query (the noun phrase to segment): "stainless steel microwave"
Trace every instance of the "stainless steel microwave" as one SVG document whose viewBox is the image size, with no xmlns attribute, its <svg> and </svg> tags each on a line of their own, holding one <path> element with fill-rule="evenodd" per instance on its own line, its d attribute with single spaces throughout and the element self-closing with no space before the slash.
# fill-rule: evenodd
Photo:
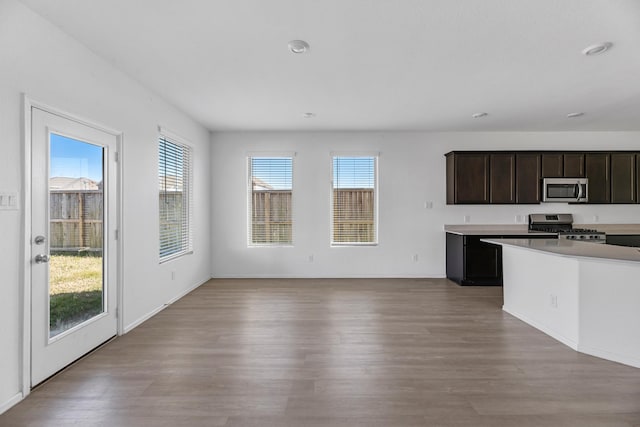
<svg viewBox="0 0 640 427">
<path fill-rule="evenodd" d="M 564 202 L 583 203 L 588 201 L 588 178 L 543 178 L 543 202 Z"/>
</svg>

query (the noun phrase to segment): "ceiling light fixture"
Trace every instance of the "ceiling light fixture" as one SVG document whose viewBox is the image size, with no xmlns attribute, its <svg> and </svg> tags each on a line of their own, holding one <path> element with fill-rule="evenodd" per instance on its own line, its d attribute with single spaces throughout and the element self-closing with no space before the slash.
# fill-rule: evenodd
<svg viewBox="0 0 640 427">
<path fill-rule="evenodd" d="M 484 112 L 478 112 L 473 114 L 472 113 L 472 118 L 476 119 L 477 118 L 482 118 L 488 116 L 488 113 Z"/>
<path fill-rule="evenodd" d="M 307 113 L 303 113 L 303 117 L 308 119 L 313 118 L 317 115 L 316 114 L 312 112 L 305 112 Z"/>
<path fill-rule="evenodd" d="M 601 54 L 610 49 L 613 45 L 611 42 L 603 42 L 588 47 L 583 50 L 582 53 L 587 56 L 593 56 Z"/>
<path fill-rule="evenodd" d="M 295 54 L 300 54 L 304 53 L 308 51 L 310 47 L 308 43 L 306 41 L 302 40 L 293 40 L 288 43 L 288 47 L 291 52 Z"/>
<path fill-rule="evenodd" d="M 567 114 L 567 118 L 575 118 L 583 116 L 586 113 L 582 112 L 572 112 Z"/>
</svg>

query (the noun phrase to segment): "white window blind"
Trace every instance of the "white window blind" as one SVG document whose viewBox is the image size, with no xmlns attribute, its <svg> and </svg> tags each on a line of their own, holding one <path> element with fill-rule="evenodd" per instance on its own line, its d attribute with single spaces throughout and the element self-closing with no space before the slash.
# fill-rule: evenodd
<svg viewBox="0 0 640 427">
<path fill-rule="evenodd" d="M 331 233 L 333 245 L 377 244 L 377 156 L 332 156 L 332 163 L 332 228 Z"/>
<path fill-rule="evenodd" d="M 293 157 L 259 157 L 250 156 L 248 159 L 249 183 L 248 218 L 248 245 L 291 245 L 293 241 L 292 190 L 292 175 Z"/>
<path fill-rule="evenodd" d="M 159 175 L 159 203 L 160 241 L 159 254 L 161 262 L 192 252 L 192 150 L 189 146 L 169 139 L 162 134 L 159 139 L 159 162 L 158 167 Z"/>
</svg>

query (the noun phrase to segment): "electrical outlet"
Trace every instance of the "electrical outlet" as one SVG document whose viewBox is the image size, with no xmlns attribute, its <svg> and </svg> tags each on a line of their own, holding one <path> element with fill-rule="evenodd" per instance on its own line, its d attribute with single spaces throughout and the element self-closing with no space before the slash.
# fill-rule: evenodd
<svg viewBox="0 0 640 427">
<path fill-rule="evenodd" d="M 464 223 L 469 223 L 471 222 L 471 218 L 470 215 L 464 215 Z"/>
<path fill-rule="evenodd" d="M 522 223 L 523 221 L 523 216 L 521 215 L 516 215 L 515 218 L 515 223 Z"/>
<path fill-rule="evenodd" d="M 433 202 L 431 201 L 425 201 L 424 204 L 424 208 L 427 209 L 432 209 L 433 207 Z"/>
<path fill-rule="evenodd" d="M 171 271 L 171 280 L 175 280 L 176 276 L 176 272 L 175 271 Z"/>
<path fill-rule="evenodd" d="M 312 254 L 311 253 L 308 257 L 308 262 L 314 262 L 314 255 Z"/>
<path fill-rule="evenodd" d="M 594 215 L 593 217 L 593 221 L 594 223 L 598 223 L 599 221 L 599 217 L 598 215 Z"/>
<path fill-rule="evenodd" d="M 418 262 L 418 254 L 414 254 L 412 257 L 412 261 L 415 263 Z"/>
<path fill-rule="evenodd" d="M 557 295 L 553 294 L 551 294 L 550 297 L 550 304 L 552 308 L 558 308 L 558 302 Z"/>
</svg>

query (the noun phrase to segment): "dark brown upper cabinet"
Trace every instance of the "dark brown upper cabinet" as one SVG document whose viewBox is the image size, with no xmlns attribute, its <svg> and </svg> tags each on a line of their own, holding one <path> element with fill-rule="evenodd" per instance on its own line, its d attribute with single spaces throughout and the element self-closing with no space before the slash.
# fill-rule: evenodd
<svg viewBox="0 0 640 427">
<path fill-rule="evenodd" d="M 585 153 L 573 153 L 549 152 L 547 153 L 542 153 L 542 178 L 553 177 L 585 177 Z"/>
<path fill-rule="evenodd" d="M 572 178 L 575 177 L 585 177 L 585 153 L 563 153 L 563 176 Z"/>
<path fill-rule="evenodd" d="M 542 166 L 542 177 L 564 177 L 563 172 L 564 168 L 563 161 L 563 155 L 560 153 L 543 153 L 541 158 Z"/>
<path fill-rule="evenodd" d="M 508 204 L 515 203 L 516 197 L 515 181 L 516 167 L 516 162 L 515 153 L 495 153 L 490 155 L 490 203 L 495 204 Z"/>
<path fill-rule="evenodd" d="M 532 204 L 541 202 L 541 179 L 549 177 L 587 177 L 589 181 L 589 196 L 588 203 L 597 204 L 613 203 L 622 204 L 640 203 L 640 152 L 622 151 L 565 152 L 503 151 L 459 151 L 446 153 L 447 169 L 447 204 L 454 204 Z"/>
<path fill-rule="evenodd" d="M 588 185 L 588 203 L 611 203 L 610 186 L 610 161 L 611 155 L 608 153 L 587 153 L 585 157 L 585 162 L 586 176 L 589 180 Z"/>
<path fill-rule="evenodd" d="M 446 155 L 447 163 L 447 204 L 486 204 L 490 202 L 489 195 L 489 164 L 490 155 L 486 153 L 462 152 L 464 153 L 451 152 Z"/>
<path fill-rule="evenodd" d="M 534 204 L 539 203 L 541 199 L 540 195 L 541 187 L 540 178 L 541 180 L 541 155 L 538 153 L 516 153 L 516 203 L 521 204 Z"/>
<path fill-rule="evenodd" d="M 636 157 L 636 153 L 611 153 L 611 203 L 624 203 L 628 204 L 637 202 L 637 196 Z"/>
</svg>

